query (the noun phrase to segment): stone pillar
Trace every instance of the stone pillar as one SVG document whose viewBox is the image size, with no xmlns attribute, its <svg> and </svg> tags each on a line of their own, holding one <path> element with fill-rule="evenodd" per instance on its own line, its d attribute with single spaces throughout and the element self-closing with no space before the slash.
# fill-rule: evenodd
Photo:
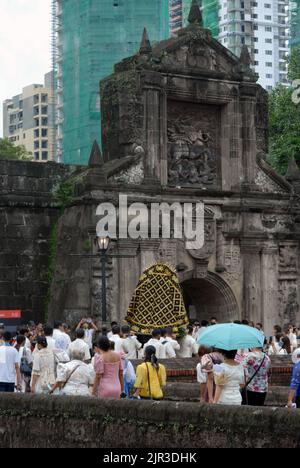
<svg viewBox="0 0 300 468">
<path fill-rule="evenodd" d="M 164 77 L 158 73 L 149 71 L 144 71 L 141 77 L 144 100 L 144 118 L 145 144 L 145 180 L 149 183 L 153 184 L 157 183 L 166 185 L 167 181 L 167 142 L 166 119 L 167 108 L 166 101 L 166 95 L 164 87 L 165 81 Z"/>
<path fill-rule="evenodd" d="M 132 297 L 132 295 L 138 283 L 140 274 L 139 261 L 137 251 L 138 244 L 130 239 L 118 240 L 118 249 L 117 253 L 121 256 L 118 259 L 118 297 L 119 305 L 118 309 L 119 319 L 119 323 L 122 323 L 127 313 L 128 307 Z M 125 258 L 121 258 L 123 254 Z"/>
<path fill-rule="evenodd" d="M 242 315 L 242 319 L 253 320 L 255 323 L 262 322 L 262 303 L 261 299 L 262 295 L 261 284 L 261 260 L 260 256 L 261 246 L 254 240 L 242 240 L 241 246 L 241 250 L 243 262 L 243 294 Z"/>
<path fill-rule="evenodd" d="M 217 237 L 216 238 L 216 272 L 221 273 L 225 271 L 226 271 L 225 264 L 225 257 L 224 259 L 225 253 L 225 241 L 222 230 L 223 226 L 223 219 L 217 219 L 216 222 Z"/>
<path fill-rule="evenodd" d="M 242 153 L 241 126 L 242 126 L 240 110 L 240 104 L 237 96 L 233 96 L 232 101 L 227 104 L 222 111 L 221 130 L 221 137 L 222 158 L 221 162 L 222 168 L 221 167 L 222 181 L 222 189 L 225 190 L 239 189 L 241 181 L 241 169 Z"/>
<path fill-rule="evenodd" d="M 273 325 L 278 322 L 279 318 L 278 313 L 279 308 L 278 299 L 278 246 L 274 244 L 274 245 L 265 246 L 262 250 L 261 267 L 262 275 L 261 279 L 262 297 L 262 321 L 264 328 L 267 337 L 272 335 Z"/>
<path fill-rule="evenodd" d="M 243 185 L 245 189 L 249 189 L 254 184 L 255 178 L 256 157 L 257 151 L 255 117 L 256 113 L 256 86 L 243 84 L 240 88 L 240 101 L 242 125 L 242 149 Z"/>
<path fill-rule="evenodd" d="M 157 254 L 160 244 L 160 240 L 156 240 L 149 239 L 145 240 L 140 241 L 140 273 L 141 273 L 146 269 L 153 264 L 157 262 Z"/>
</svg>

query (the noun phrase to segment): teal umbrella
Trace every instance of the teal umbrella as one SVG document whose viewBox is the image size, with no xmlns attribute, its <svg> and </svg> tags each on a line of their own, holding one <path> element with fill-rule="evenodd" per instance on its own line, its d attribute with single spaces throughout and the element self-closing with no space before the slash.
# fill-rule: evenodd
<svg viewBox="0 0 300 468">
<path fill-rule="evenodd" d="M 246 348 L 262 348 L 264 345 L 265 338 L 263 334 L 255 328 L 243 325 L 240 325 L 232 323 L 224 324 L 211 326 L 204 332 L 200 336 L 198 340 L 198 344 L 223 350 L 236 350 Z"/>
</svg>

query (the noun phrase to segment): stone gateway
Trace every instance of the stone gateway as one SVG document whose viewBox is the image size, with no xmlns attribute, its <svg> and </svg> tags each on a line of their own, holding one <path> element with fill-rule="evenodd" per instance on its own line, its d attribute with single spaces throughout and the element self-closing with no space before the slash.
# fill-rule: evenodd
<svg viewBox="0 0 300 468">
<path fill-rule="evenodd" d="M 205 203 L 205 245 L 199 250 L 186 251 L 184 241 L 173 239 L 115 240 L 112 251 L 131 258 L 111 258 L 108 273 L 109 320 L 123 321 L 141 272 L 156 261 L 168 262 L 177 268 L 190 318 L 199 319 L 215 316 L 220 320 L 247 319 L 262 323 L 268 334 L 275 323 L 299 323 L 299 198 L 298 194 L 300 173 L 292 160 L 286 178 L 277 175 L 266 162 L 267 136 L 267 94 L 257 83 L 257 77 L 250 68 L 250 56 L 245 46 L 239 59 L 211 37 L 210 31 L 202 28 L 201 15 L 175 37 L 152 46 L 145 30 L 139 53 L 117 64 L 113 75 L 101 82 L 103 157 L 95 144 L 93 149 L 89 168 L 80 184 L 76 186 L 74 200 L 59 221 L 56 274 L 53 281 L 50 314 L 52 319 L 63 316 L 65 320 L 75 322 L 82 316 L 91 314 L 101 320 L 101 267 L 98 258 L 70 257 L 71 253 L 83 254 L 86 241 L 90 239 L 90 254 L 95 253 L 93 242 L 97 221 L 96 208 L 100 202 L 117 203 L 119 193 L 126 194 L 130 202 L 157 203 Z"/>
<path fill-rule="evenodd" d="M 99 221 L 96 211 L 98 204 L 108 202 L 117 206 L 120 193 L 126 195 L 129 203 L 159 203 L 203 203 L 205 207 L 205 244 L 200 250 L 186 250 L 184 241 L 177 239 L 117 239 L 112 242 L 111 258 L 107 270 L 108 320 L 123 321 L 141 273 L 152 264 L 161 261 L 177 267 L 187 310 L 191 319 L 217 317 L 220 321 L 247 319 L 262 323 L 269 334 L 274 324 L 300 323 L 299 271 L 300 175 L 295 161 L 291 161 L 286 177 L 278 176 L 266 162 L 268 143 L 267 93 L 257 83 L 257 77 L 250 67 L 251 58 L 245 46 L 239 59 L 212 37 L 210 32 L 202 27 L 200 10 L 190 15 L 190 25 L 179 32 L 178 36 L 151 46 L 148 36 L 144 30 L 140 51 L 135 55 L 115 65 L 114 73 L 101 82 L 103 157 L 96 143 L 92 150 L 89 166 L 83 170 L 75 185 L 72 199 L 59 220 L 56 232 L 56 247 L 49 307 L 49 320 L 61 318 L 70 323 L 78 322 L 82 316 L 93 316 L 101 322 L 101 266 L 94 242 L 96 225 Z"/>
</svg>

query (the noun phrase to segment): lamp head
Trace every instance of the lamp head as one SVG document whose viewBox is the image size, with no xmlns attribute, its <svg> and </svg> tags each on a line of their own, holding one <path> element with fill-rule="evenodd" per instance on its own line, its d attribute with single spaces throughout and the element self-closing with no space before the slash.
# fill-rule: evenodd
<svg viewBox="0 0 300 468">
<path fill-rule="evenodd" d="M 108 250 L 110 243 L 110 239 L 107 235 L 107 237 L 101 237 L 97 236 L 97 243 L 100 251 L 102 252 L 106 252 Z"/>
</svg>

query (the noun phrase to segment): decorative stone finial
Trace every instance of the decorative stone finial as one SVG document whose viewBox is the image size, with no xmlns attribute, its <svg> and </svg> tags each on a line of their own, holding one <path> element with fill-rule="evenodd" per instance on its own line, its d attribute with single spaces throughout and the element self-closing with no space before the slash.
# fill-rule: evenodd
<svg viewBox="0 0 300 468">
<path fill-rule="evenodd" d="M 246 66 L 247 67 L 251 67 L 252 60 L 250 54 L 248 47 L 245 45 L 243 45 L 242 48 L 240 58 L 240 63 Z"/>
<path fill-rule="evenodd" d="M 148 54 L 152 52 L 152 49 L 148 34 L 147 30 L 148 29 L 144 28 L 142 38 L 141 44 L 139 52 L 141 54 Z"/>
<path fill-rule="evenodd" d="M 288 166 L 287 172 L 285 176 L 286 180 L 291 181 L 299 181 L 300 179 L 300 173 L 299 168 L 295 159 L 294 156 L 290 159 Z"/>
<path fill-rule="evenodd" d="M 98 144 L 96 140 L 95 139 L 91 152 L 89 162 L 89 166 L 92 167 L 99 167 L 103 165 L 103 160 L 101 151 Z"/>
<path fill-rule="evenodd" d="M 195 24 L 200 26 L 203 27 L 203 19 L 199 3 L 199 0 L 192 0 L 191 8 L 190 11 L 188 19 L 188 22 L 192 25 L 194 25 Z"/>
</svg>

